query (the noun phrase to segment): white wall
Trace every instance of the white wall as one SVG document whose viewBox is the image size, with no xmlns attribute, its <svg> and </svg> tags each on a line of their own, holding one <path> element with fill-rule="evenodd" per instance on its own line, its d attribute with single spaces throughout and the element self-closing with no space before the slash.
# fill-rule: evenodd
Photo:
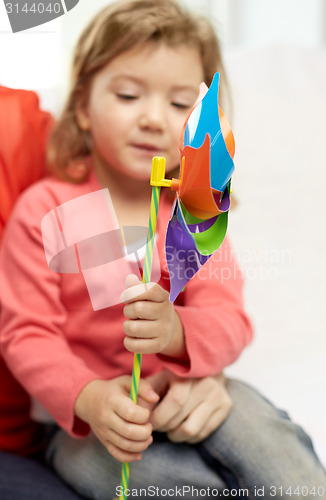
<svg viewBox="0 0 326 500">
<path fill-rule="evenodd" d="M 0 85 L 16 88 L 31 89 L 38 91 L 42 88 L 45 99 L 44 106 L 54 111 L 59 104 L 58 96 L 56 90 L 59 86 L 62 75 L 60 70 L 62 49 L 61 46 L 61 20 L 57 19 L 45 24 L 29 30 L 13 34 L 10 25 L 3 2 L 0 2 Z"/>
<path fill-rule="evenodd" d="M 309 47 L 326 46 L 326 0 L 260 0 L 181 0 L 186 5 L 211 18 L 216 28 L 224 48 L 286 44 Z M 79 4 L 64 16 L 41 26 L 20 33 L 12 34 L 3 2 L 0 2 L 0 83 L 9 86 L 39 90 L 56 89 L 60 102 L 68 76 L 71 51 L 81 30 L 92 16 L 101 8 L 108 4 L 111 0 L 80 0 Z M 57 107 L 57 100 L 53 99 L 49 103 L 51 108 Z"/>
<path fill-rule="evenodd" d="M 248 46 L 255 46 L 268 45 L 277 43 L 294 45 L 299 46 L 316 47 L 326 43 L 326 5 L 325 0 L 227 0 L 227 30 L 226 45 L 231 46 L 237 45 Z"/>
</svg>

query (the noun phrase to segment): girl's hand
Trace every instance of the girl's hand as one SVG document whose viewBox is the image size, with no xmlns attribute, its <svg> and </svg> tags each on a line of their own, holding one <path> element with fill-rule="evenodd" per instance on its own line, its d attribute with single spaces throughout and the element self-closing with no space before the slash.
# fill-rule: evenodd
<svg viewBox="0 0 326 500">
<path fill-rule="evenodd" d="M 150 415 L 150 409 L 135 404 L 129 397 L 131 382 L 131 376 L 122 376 L 109 381 L 95 380 L 86 385 L 80 393 L 75 404 L 75 414 L 90 425 L 93 432 L 113 457 L 122 462 L 132 462 L 142 459 L 141 452 L 147 449 L 152 442 L 152 426 L 149 421 Z M 149 407 L 158 402 L 159 397 L 147 380 L 140 380 L 138 395 Z"/>
<path fill-rule="evenodd" d="M 129 275 L 126 280 L 126 285 L 127 289 L 122 293 L 121 298 L 122 302 L 126 303 L 124 310 L 124 316 L 129 319 L 124 323 L 123 329 L 126 335 L 124 342 L 126 349 L 132 352 L 141 354 L 160 353 L 169 356 L 181 358 L 186 360 L 186 351 L 182 325 L 179 317 L 175 310 L 173 305 L 169 300 L 169 293 L 159 285 L 154 283 L 150 283 L 144 284 L 139 282 L 138 278 L 134 275 Z"/>
<path fill-rule="evenodd" d="M 225 376 L 221 373 L 217 375 L 200 379 L 181 379 L 166 370 L 148 378 L 157 392 L 164 395 L 160 402 L 153 411 L 150 420 L 154 430 L 161 432 L 166 432 L 169 439 L 174 442 L 198 443 L 207 437 L 221 425 L 228 415 L 232 405 L 231 400 L 225 388 Z"/>
</svg>

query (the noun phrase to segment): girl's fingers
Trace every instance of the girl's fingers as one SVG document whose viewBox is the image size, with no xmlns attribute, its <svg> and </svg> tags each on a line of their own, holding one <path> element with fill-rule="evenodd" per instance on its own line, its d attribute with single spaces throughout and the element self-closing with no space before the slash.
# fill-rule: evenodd
<svg viewBox="0 0 326 500">
<path fill-rule="evenodd" d="M 176 378 L 175 377 L 172 373 L 165 369 L 153 375 L 148 376 L 146 380 L 148 381 L 156 392 L 158 394 L 162 397 L 166 394 L 172 379 Z"/>
<path fill-rule="evenodd" d="M 112 415 L 110 423 L 107 425 L 111 428 L 119 421 L 132 424 L 141 425 L 148 423 L 150 415 L 150 410 L 143 406 L 138 405 L 133 401 L 130 398 L 129 394 L 132 381 L 131 377 L 127 376 L 120 378 L 120 383 L 126 394 L 118 394 L 112 401 L 111 405 Z M 156 404 L 160 398 L 159 394 L 154 390 L 150 382 L 145 379 L 140 379 L 138 389 L 138 397 L 150 404 Z"/>
<path fill-rule="evenodd" d="M 171 441 L 178 442 L 186 442 L 192 444 L 198 443 L 207 437 L 223 423 L 229 413 L 231 406 L 231 402 L 225 401 L 222 405 L 217 405 L 212 402 L 210 404 L 210 411 L 208 412 L 208 407 L 209 401 L 203 401 L 200 405 L 195 408 L 189 415 L 187 419 L 174 429 L 168 432 L 168 436 Z"/>
<path fill-rule="evenodd" d="M 144 283 L 140 283 L 138 284 L 133 286 L 123 291 L 120 297 L 121 301 L 125 303 L 137 300 L 149 300 L 148 297 L 151 290 L 155 285 L 154 283 L 142 284 Z"/>
<path fill-rule="evenodd" d="M 205 412 L 205 405 L 200 405 L 192 411 L 188 417 L 179 426 L 172 430 L 168 432 L 168 436 L 171 441 L 176 442 L 189 442 L 189 440 L 196 439 L 206 425 L 210 417 Z"/>
<path fill-rule="evenodd" d="M 174 430 L 180 426 L 188 417 L 194 409 L 190 401 L 186 401 L 188 402 L 181 407 L 178 405 L 170 402 L 169 405 L 171 408 L 171 413 L 167 413 L 167 411 L 163 408 L 159 408 L 160 412 L 164 411 L 163 415 L 161 414 L 161 421 L 163 420 L 162 417 L 165 414 L 165 422 L 159 426 L 159 431 L 167 433 Z M 166 418 L 168 414 L 169 418 Z M 152 419 L 151 422 L 153 424 Z M 155 429 L 154 424 L 153 427 Z"/>
<path fill-rule="evenodd" d="M 140 284 L 141 282 L 135 274 L 131 274 L 127 276 L 125 281 L 125 285 L 127 289 L 133 286 Z"/>
<path fill-rule="evenodd" d="M 144 379 L 140 379 L 138 390 L 138 397 L 143 399 L 149 403 L 153 403 L 155 404 L 159 401 L 160 397 L 159 395 L 154 389 L 152 385 L 149 380 Z"/>
<path fill-rule="evenodd" d="M 160 325 L 156 321 L 138 320 L 128 320 L 123 323 L 123 330 L 126 335 L 131 338 L 138 339 L 149 339 L 154 338 L 154 333 Z"/>
<path fill-rule="evenodd" d="M 225 419 L 225 413 L 220 409 L 210 416 L 205 425 L 202 429 L 198 434 L 197 436 L 190 437 L 186 442 L 190 444 L 195 444 L 205 439 L 221 425 Z"/>
<path fill-rule="evenodd" d="M 125 317 L 131 320 L 141 319 L 148 320 L 155 320 L 159 318 L 162 313 L 162 309 L 159 303 L 150 301 L 141 300 L 127 304 L 124 308 L 123 313 Z"/>
<path fill-rule="evenodd" d="M 150 444 L 152 443 L 153 439 L 151 435 L 143 440 L 134 440 L 130 439 L 111 430 L 106 433 L 106 442 L 112 444 L 124 451 L 124 452 L 139 453 L 147 449 Z"/>
<path fill-rule="evenodd" d="M 123 291 L 120 297 L 121 301 L 125 303 L 141 300 L 148 300 L 156 302 L 162 302 L 168 298 L 169 293 L 159 285 L 155 283 L 142 283 L 138 282 L 138 283 Z"/>
<path fill-rule="evenodd" d="M 111 443 L 107 444 L 103 443 L 109 453 L 117 460 L 121 462 L 129 462 L 129 463 L 141 460 L 142 456 L 143 455 L 139 452 L 135 453 L 125 451 L 115 445 Z"/>
<path fill-rule="evenodd" d="M 134 353 L 145 354 L 150 354 L 157 353 L 162 351 L 162 346 L 161 342 L 159 338 L 134 338 L 126 336 L 124 340 L 124 347 L 129 351 Z"/>
<path fill-rule="evenodd" d="M 176 422 L 177 424 L 183 421 L 192 409 L 193 407 L 192 402 L 198 405 L 198 401 L 193 401 L 190 397 L 192 389 L 192 384 L 190 380 L 176 380 L 168 391 L 162 400 L 152 412 L 151 421 L 154 430 L 165 432 L 174 428 L 171 426 L 171 422 Z"/>
<path fill-rule="evenodd" d="M 113 415 L 111 419 L 110 426 L 105 432 L 102 432 L 103 437 L 109 436 L 110 432 L 114 432 L 119 435 L 120 435 L 129 440 L 136 441 L 146 441 L 151 435 L 152 431 L 152 427 L 150 423 L 148 423 L 141 425 L 128 422 L 125 421 L 117 415 Z"/>
<path fill-rule="evenodd" d="M 147 423 L 150 414 L 148 409 L 137 405 L 129 397 L 125 397 L 113 402 L 112 408 L 121 420 L 129 423 L 142 425 Z M 129 389 L 130 391 L 130 384 Z"/>
</svg>

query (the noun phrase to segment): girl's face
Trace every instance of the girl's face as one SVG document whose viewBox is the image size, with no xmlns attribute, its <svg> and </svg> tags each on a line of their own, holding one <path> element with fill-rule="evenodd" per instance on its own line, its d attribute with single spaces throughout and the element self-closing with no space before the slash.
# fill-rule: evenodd
<svg viewBox="0 0 326 500">
<path fill-rule="evenodd" d="M 123 53 L 114 59 L 96 74 L 92 82 L 87 106 L 77 111 L 78 122 L 82 129 L 89 130 L 93 140 L 93 153 L 96 169 L 103 172 L 113 170 L 139 180 L 148 180 L 151 172 L 151 161 L 153 156 L 164 156 L 166 160 L 166 171 L 169 172 L 179 164 L 178 144 L 181 131 L 186 118 L 197 97 L 200 84 L 204 78 L 200 55 L 198 50 L 184 46 L 173 48 L 163 44 L 158 45 L 148 44 Z"/>
</svg>

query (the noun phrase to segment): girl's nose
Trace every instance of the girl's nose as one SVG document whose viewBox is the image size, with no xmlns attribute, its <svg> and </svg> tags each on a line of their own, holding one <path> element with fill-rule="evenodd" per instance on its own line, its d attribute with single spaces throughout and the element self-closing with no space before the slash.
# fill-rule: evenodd
<svg viewBox="0 0 326 500">
<path fill-rule="evenodd" d="M 161 131 L 164 129 L 165 117 L 166 110 L 164 104 L 158 100 L 152 99 L 147 102 L 142 108 L 139 120 L 139 124 L 141 128 L 156 131 Z"/>
</svg>

